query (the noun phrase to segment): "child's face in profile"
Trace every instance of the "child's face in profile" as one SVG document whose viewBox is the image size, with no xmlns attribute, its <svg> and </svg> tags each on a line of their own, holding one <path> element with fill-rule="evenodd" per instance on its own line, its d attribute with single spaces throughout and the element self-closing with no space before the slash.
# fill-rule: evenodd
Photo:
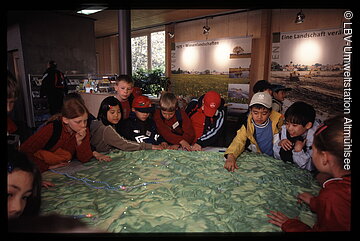
<svg viewBox="0 0 360 241">
<path fill-rule="evenodd" d="M 11 112 L 13 110 L 16 99 L 17 98 L 7 98 L 7 112 Z"/>
<path fill-rule="evenodd" d="M 120 80 L 115 87 L 116 92 L 117 90 L 117 95 L 119 96 L 121 100 L 127 100 L 128 98 L 131 94 L 133 90 L 133 84 L 131 83 L 127 83 L 126 81 L 122 81 Z"/>
<path fill-rule="evenodd" d="M 32 194 L 33 176 L 31 173 L 20 170 L 14 170 L 13 172 L 9 173 L 7 177 L 8 185 L 7 190 L 8 188 L 8 218 L 14 218 L 18 217 L 22 214 L 27 202 L 27 200 Z"/>
<path fill-rule="evenodd" d="M 250 112 L 252 117 L 252 118 L 256 124 L 260 125 L 264 123 L 269 117 L 271 113 L 271 111 L 269 109 L 265 108 L 260 108 L 252 107 Z"/>
<path fill-rule="evenodd" d="M 167 120 L 169 120 L 175 115 L 175 111 L 170 112 L 168 111 L 161 110 L 161 113 L 163 117 Z"/>
<path fill-rule="evenodd" d="M 320 150 L 316 148 L 316 147 L 313 143 L 312 148 L 312 161 L 314 165 L 319 172 L 325 172 L 323 166 L 321 162 L 322 158 L 324 158 L 323 154 Z"/>
<path fill-rule="evenodd" d="M 115 105 L 117 106 L 110 106 L 110 108 L 107 112 L 107 120 L 112 124 L 116 124 L 120 121 L 121 117 L 121 111 L 119 105 Z"/>
<path fill-rule="evenodd" d="M 312 123 L 310 122 L 309 122 L 304 126 L 300 124 L 296 124 L 288 122 L 286 122 L 286 128 L 289 133 L 291 137 L 295 137 L 303 135 L 306 131 L 312 127 Z"/>
<path fill-rule="evenodd" d="M 150 114 L 151 113 L 146 112 L 145 114 L 145 112 L 141 112 L 134 109 L 133 108 L 133 113 L 134 111 L 136 116 L 139 120 L 144 121 L 146 121 Z"/>
<path fill-rule="evenodd" d="M 278 100 L 280 101 L 284 101 L 286 96 L 286 91 L 282 90 L 281 90 L 277 92 L 273 92 L 273 97 Z"/>
</svg>

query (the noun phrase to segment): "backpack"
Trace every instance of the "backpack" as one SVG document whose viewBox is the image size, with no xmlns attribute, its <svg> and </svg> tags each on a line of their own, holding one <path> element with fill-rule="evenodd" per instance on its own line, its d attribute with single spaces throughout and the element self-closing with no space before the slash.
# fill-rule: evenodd
<svg viewBox="0 0 360 241">
<path fill-rule="evenodd" d="M 58 141 L 61 135 L 62 129 L 62 124 L 60 120 L 56 120 L 49 122 L 47 125 L 51 123 L 53 123 L 53 131 L 52 135 L 46 144 L 43 149 L 46 150 L 50 150 Z"/>
</svg>

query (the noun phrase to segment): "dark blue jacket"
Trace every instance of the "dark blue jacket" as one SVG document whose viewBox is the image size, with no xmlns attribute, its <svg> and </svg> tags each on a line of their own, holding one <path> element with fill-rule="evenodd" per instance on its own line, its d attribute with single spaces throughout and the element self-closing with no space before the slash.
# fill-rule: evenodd
<svg viewBox="0 0 360 241">
<path fill-rule="evenodd" d="M 155 145 L 159 145 L 160 143 L 166 141 L 158 134 L 157 129 L 155 123 L 151 117 L 151 115 L 146 121 L 142 121 L 137 118 L 134 112 L 131 112 L 129 118 L 125 120 L 123 120 L 117 128 L 117 132 L 124 137 L 129 140 L 135 141 L 139 143 L 143 142 L 148 143 L 154 144 Z"/>
</svg>

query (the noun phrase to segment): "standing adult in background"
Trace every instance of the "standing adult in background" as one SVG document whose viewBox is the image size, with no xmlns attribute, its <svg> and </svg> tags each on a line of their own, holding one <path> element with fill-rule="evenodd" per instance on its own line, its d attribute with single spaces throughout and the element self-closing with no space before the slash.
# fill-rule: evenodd
<svg viewBox="0 0 360 241">
<path fill-rule="evenodd" d="M 52 60 L 48 62 L 47 69 L 43 75 L 42 79 L 42 83 L 40 93 L 41 96 L 46 96 L 48 100 L 49 108 L 51 116 L 52 115 L 60 112 L 61 110 L 64 95 L 67 93 L 67 86 L 65 78 L 63 73 L 57 69 L 57 65 L 55 61 Z"/>
</svg>

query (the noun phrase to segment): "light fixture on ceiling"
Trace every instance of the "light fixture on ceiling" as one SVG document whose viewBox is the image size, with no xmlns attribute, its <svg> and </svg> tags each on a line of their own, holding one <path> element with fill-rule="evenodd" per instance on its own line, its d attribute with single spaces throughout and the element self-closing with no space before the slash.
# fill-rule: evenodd
<svg viewBox="0 0 360 241">
<path fill-rule="evenodd" d="M 297 24 L 303 23 L 305 18 L 305 16 L 303 12 L 302 13 L 302 9 L 299 13 L 298 11 L 295 21 L 296 25 Z"/>
<path fill-rule="evenodd" d="M 94 13 L 102 11 L 106 9 L 108 7 L 100 6 L 89 6 L 91 7 L 87 7 L 81 10 L 77 11 L 78 14 L 82 14 L 87 15 L 94 14 Z"/>
<path fill-rule="evenodd" d="M 210 27 L 208 26 L 204 26 L 203 29 L 203 34 L 208 34 L 210 31 Z"/>
<path fill-rule="evenodd" d="M 175 36 L 174 32 L 169 32 L 171 31 L 168 32 L 169 38 L 173 39 L 171 38 L 174 38 L 174 34 Z"/>
<path fill-rule="evenodd" d="M 203 26 L 203 34 L 207 35 L 210 31 L 210 27 L 208 25 L 208 18 L 206 18 L 206 24 L 207 25 Z"/>
</svg>

